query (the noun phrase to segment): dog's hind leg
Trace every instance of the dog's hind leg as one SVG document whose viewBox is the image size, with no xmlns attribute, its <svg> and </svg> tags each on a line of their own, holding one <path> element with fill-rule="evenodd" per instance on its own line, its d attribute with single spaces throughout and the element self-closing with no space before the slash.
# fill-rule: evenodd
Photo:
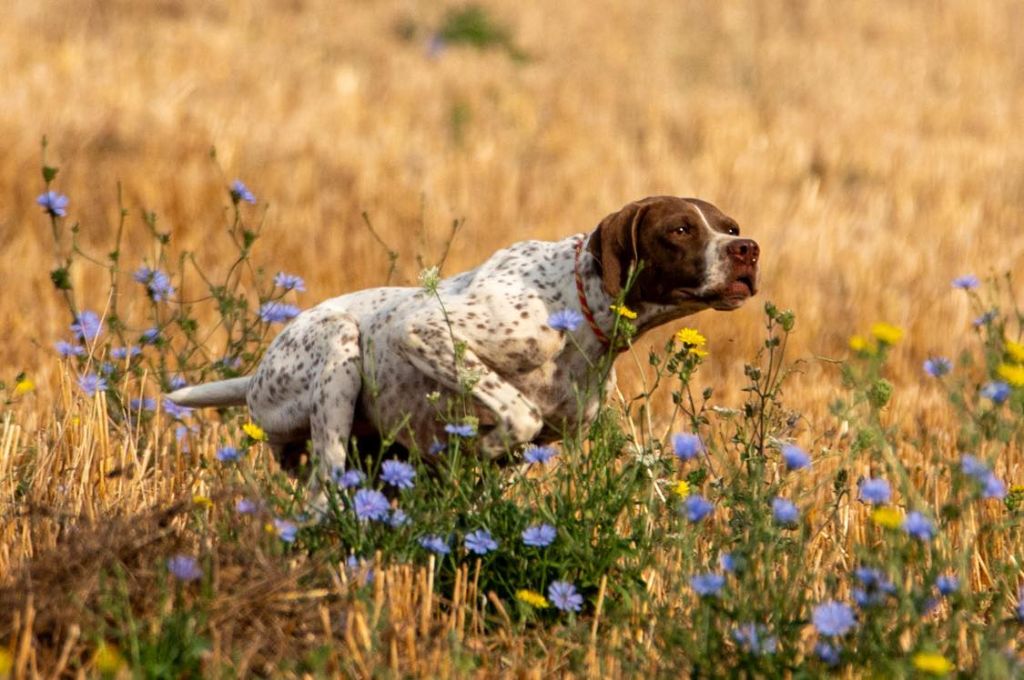
<svg viewBox="0 0 1024 680">
<path fill-rule="evenodd" d="M 312 507 L 321 511 L 326 508 L 326 496 L 321 485 L 330 483 L 333 471 L 345 467 L 354 417 L 361 387 L 361 353 L 358 324 L 350 315 L 338 314 L 321 325 L 322 334 L 318 344 L 324 352 L 321 369 L 314 379 L 311 394 L 310 430 L 314 454 L 318 460 L 311 482 Z"/>
</svg>

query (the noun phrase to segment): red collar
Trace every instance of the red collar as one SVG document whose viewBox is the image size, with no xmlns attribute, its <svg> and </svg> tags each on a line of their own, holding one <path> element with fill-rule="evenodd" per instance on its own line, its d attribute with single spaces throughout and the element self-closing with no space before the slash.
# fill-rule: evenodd
<svg viewBox="0 0 1024 680">
<path fill-rule="evenodd" d="M 611 341 L 597 323 L 587 301 L 583 280 L 580 269 L 580 259 L 585 239 L 580 239 L 575 246 L 575 262 L 574 267 L 575 279 L 579 302 L 582 313 L 594 334 L 604 347 L 606 349 L 611 345 Z"/>
</svg>

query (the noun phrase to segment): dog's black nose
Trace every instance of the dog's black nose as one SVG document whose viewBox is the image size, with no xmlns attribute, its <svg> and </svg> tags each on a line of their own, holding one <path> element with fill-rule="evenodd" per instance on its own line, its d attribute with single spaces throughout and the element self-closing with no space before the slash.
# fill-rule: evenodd
<svg viewBox="0 0 1024 680">
<path fill-rule="evenodd" d="M 738 239 L 733 241 L 727 246 L 726 251 L 729 257 L 737 263 L 752 266 L 757 264 L 760 253 L 759 245 L 751 239 Z"/>
</svg>

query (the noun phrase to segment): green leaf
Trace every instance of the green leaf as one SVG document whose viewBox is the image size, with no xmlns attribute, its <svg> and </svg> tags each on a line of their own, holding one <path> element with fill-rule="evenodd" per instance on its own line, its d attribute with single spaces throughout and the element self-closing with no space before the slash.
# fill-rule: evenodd
<svg viewBox="0 0 1024 680">
<path fill-rule="evenodd" d="M 60 170 L 57 167 L 43 166 L 42 171 L 42 175 L 45 183 L 49 184 L 54 180 Z"/>
<path fill-rule="evenodd" d="M 72 286 L 70 281 L 69 272 L 67 267 L 61 267 L 50 272 L 50 278 L 52 282 L 57 290 L 71 290 Z"/>
<path fill-rule="evenodd" d="M 259 236 L 254 232 L 245 228 L 243 231 L 243 246 L 244 250 L 248 251 Z"/>
</svg>

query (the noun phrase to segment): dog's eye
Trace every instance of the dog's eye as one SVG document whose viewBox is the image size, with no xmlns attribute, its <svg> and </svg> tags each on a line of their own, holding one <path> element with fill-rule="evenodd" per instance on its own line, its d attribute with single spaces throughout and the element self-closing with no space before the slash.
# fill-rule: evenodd
<svg viewBox="0 0 1024 680">
<path fill-rule="evenodd" d="M 739 228 L 734 226 L 733 227 L 729 227 L 728 232 L 728 234 L 734 236 L 738 236 L 740 232 Z"/>
<path fill-rule="evenodd" d="M 673 233 L 680 234 L 686 234 L 690 233 L 690 228 L 686 225 L 680 225 L 673 228 Z"/>
</svg>

